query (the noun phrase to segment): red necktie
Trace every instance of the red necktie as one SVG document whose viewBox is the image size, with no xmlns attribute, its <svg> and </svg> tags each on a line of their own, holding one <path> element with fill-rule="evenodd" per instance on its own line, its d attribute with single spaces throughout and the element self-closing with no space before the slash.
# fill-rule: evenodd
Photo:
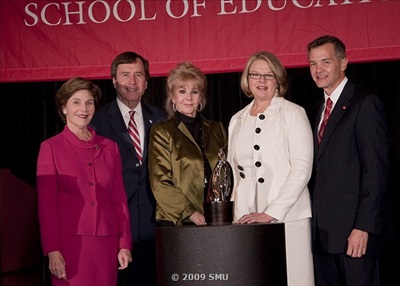
<svg viewBox="0 0 400 286">
<path fill-rule="evenodd" d="M 328 96 L 327 102 L 326 100 L 326 105 L 322 122 L 319 130 L 317 135 L 318 143 L 319 145 L 321 141 L 324 131 L 325 128 L 330 115 L 331 110 L 333 102 L 332 101 Z"/>
<path fill-rule="evenodd" d="M 142 164 L 142 152 L 141 147 L 139 134 L 136 123 L 134 119 L 134 117 L 135 111 L 130 111 L 130 120 L 128 126 L 128 132 L 131 138 L 137 154 L 139 161 L 140 164 Z"/>
</svg>

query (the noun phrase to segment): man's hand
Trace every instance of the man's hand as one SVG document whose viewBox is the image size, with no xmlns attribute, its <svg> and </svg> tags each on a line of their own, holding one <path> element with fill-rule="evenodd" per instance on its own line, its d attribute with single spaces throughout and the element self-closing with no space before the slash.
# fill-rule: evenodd
<svg viewBox="0 0 400 286">
<path fill-rule="evenodd" d="M 353 258 L 361 257 L 366 254 L 367 245 L 369 236 L 368 232 L 362 231 L 357 229 L 353 229 L 348 238 L 348 246 L 346 254 L 352 257 Z"/>
</svg>

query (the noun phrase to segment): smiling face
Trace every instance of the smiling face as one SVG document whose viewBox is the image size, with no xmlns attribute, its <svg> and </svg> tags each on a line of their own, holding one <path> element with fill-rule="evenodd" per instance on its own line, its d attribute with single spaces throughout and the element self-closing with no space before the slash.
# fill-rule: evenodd
<svg viewBox="0 0 400 286">
<path fill-rule="evenodd" d="M 326 44 L 313 48 L 309 52 L 309 56 L 310 72 L 312 77 L 316 84 L 319 88 L 323 88 L 327 95 L 331 95 L 332 93 L 345 77 L 345 72 L 348 62 L 347 58 L 339 59 L 335 53 L 334 46 L 331 42 Z"/>
<path fill-rule="evenodd" d="M 116 76 L 113 80 L 113 84 L 117 92 L 118 98 L 127 106 L 132 109 L 136 107 L 140 101 L 147 87 L 147 83 L 144 66 L 141 60 L 137 58 L 136 62 L 127 64 L 122 64 L 118 65 L 117 69 Z"/>
<path fill-rule="evenodd" d="M 249 84 L 249 88 L 255 100 L 271 100 L 274 96 L 276 92 L 277 82 L 273 72 L 266 61 L 262 60 L 255 60 L 251 65 L 249 69 L 249 76 L 248 80 Z M 250 77 L 250 73 L 251 74 L 265 75 L 258 79 Z"/>
<path fill-rule="evenodd" d="M 86 128 L 90 122 L 94 114 L 95 110 L 95 104 L 93 95 L 87 90 L 78 90 L 69 98 L 64 108 L 63 107 L 63 112 L 66 116 L 66 121 L 67 125 L 71 131 L 77 130 L 79 129 Z"/>
<path fill-rule="evenodd" d="M 174 89 L 172 95 L 172 102 L 176 105 L 176 110 L 185 115 L 191 117 L 195 117 L 197 112 L 198 107 L 201 99 L 201 95 L 199 90 L 196 84 L 192 81 L 188 81 L 178 84 Z"/>
</svg>

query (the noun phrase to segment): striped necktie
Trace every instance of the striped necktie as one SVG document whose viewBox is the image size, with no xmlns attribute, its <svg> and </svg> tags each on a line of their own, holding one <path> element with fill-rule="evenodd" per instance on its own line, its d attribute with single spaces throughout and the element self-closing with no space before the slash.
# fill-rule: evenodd
<svg viewBox="0 0 400 286">
<path fill-rule="evenodd" d="M 141 147 L 139 134 L 138 130 L 134 117 L 135 111 L 130 111 L 130 120 L 128 126 L 128 132 L 131 138 L 136 151 L 137 156 L 139 160 L 139 163 L 142 164 L 142 151 Z"/>
<path fill-rule="evenodd" d="M 318 143 L 319 145 L 321 141 L 324 131 L 325 128 L 331 112 L 332 104 L 333 104 L 332 100 L 328 97 L 327 102 L 326 100 L 326 105 L 324 113 L 323 120 L 321 124 L 320 128 L 317 135 Z"/>
</svg>

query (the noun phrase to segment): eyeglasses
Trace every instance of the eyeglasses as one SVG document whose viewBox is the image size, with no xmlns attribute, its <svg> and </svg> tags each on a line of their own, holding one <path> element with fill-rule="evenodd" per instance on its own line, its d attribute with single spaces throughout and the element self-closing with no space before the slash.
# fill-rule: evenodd
<svg viewBox="0 0 400 286">
<path fill-rule="evenodd" d="M 271 73 L 265 74 L 253 73 L 249 73 L 248 75 L 251 79 L 255 79 L 257 80 L 261 79 L 262 76 L 265 80 L 273 81 L 271 80 L 274 80 L 276 78 L 275 74 Z"/>
</svg>

